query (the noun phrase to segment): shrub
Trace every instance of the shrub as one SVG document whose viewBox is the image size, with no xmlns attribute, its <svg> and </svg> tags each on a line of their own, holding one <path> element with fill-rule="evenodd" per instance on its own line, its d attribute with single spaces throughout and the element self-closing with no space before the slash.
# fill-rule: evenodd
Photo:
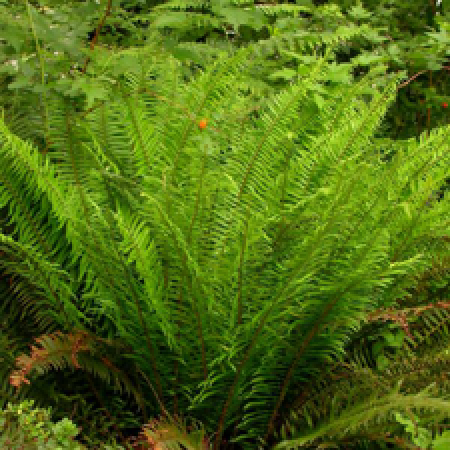
<svg viewBox="0 0 450 450">
<path fill-rule="evenodd" d="M 79 433 L 76 426 L 70 419 L 65 418 L 56 423 L 52 423 L 50 417 L 51 413 L 49 408 L 48 410 L 37 408 L 33 410 L 34 400 L 25 400 L 18 405 L 8 404 L 5 410 L 0 411 L 0 448 L 7 450 L 20 449 L 32 450 L 37 449 L 41 450 L 45 449 L 60 450 L 64 449 L 77 450 L 81 450 L 86 448 L 73 439 Z"/>
</svg>

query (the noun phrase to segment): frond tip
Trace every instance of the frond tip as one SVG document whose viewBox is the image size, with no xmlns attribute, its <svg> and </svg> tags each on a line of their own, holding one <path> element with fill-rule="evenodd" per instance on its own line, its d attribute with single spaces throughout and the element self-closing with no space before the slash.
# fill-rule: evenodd
<svg viewBox="0 0 450 450">
<path fill-rule="evenodd" d="M 206 436 L 203 428 L 193 430 L 195 426 L 186 426 L 181 419 L 177 420 L 172 418 L 162 419 L 155 419 L 146 424 L 136 440 L 140 444 L 150 444 L 151 448 L 157 449 L 170 448 L 179 449 L 184 448 L 188 450 L 209 450 L 210 444 L 208 436 Z"/>
<path fill-rule="evenodd" d="M 19 389 L 22 383 L 30 384 L 30 381 L 26 378 L 33 368 L 40 370 L 44 372 L 52 368 L 59 369 L 66 365 L 70 356 L 70 361 L 75 368 L 81 368 L 76 358 L 76 354 L 81 351 L 89 351 L 90 347 L 87 340 L 88 336 L 86 332 L 78 332 L 75 334 L 64 335 L 59 331 L 52 334 L 42 336 L 34 339 L 41 347 L 31 345 L 31 356 L 24 354 L 19 356 L 16 360 L 16 366 L 20 368 L 12 372 L 10 376 L 10 384 Z"/>
</svg>

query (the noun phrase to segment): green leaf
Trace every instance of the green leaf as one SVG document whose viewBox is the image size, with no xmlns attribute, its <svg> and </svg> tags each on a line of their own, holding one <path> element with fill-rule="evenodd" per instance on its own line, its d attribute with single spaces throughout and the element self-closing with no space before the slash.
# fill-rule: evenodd
<svg viewBox="0 0 450 450">
<path fill-rule="evenodd" d="M 353 69 L 353 65 L 349 63 L 343 63 L 338 65 L 335 63 L 328 65 L 328 71 L 324 78 L 326 80 L 331 81 L 336 83 L 349 84 L 352 82 L 353 78 L 352 74 L 349 72 Z"/>
<path fill-rule="evenodd" d="M 8 26 L 2 34 L 2 39 L 4 39 L 15 49 L 16 53 L 20 53 L 24 45 L 25 41 L 25 36 L 23 31 L 19 28 L 11 26 Z"/>
<path fill-rule="evenodd" d="M 12 90 L 15 89 L 20 89 L 25 87 L 29 87 L 33 85 L 32 81 L 30 79 L 23 76 L 18 76 L 15 81 L 14 81 L 8 85 L 8 89 Z"/>
<path fill-rule="evenodd" d="M 116 59 L 112 65 L 112 74 L 117 77 L 118 76 L 124 74 L 128 72 L 134 72 L 133 68 L 136 68 L 136 70 L 140 67 L 138 61 L 137 56 L 132 54 L 122 54 Z"/>
<path fill-rule="evenodd" d="M 402 202 L 400 205 L 402 206 L 405 212 L 409 219 L 413 218 L 412 217 L 409 203 L 407 202 Z"/>
<path fill-rule="evenodd" d="M 278 79 L 283 79 L 287 81 L 291 80 L 293 77 L 297 75 L 297 71 L 287 68 L 283 68 L 283 69 L 273 72 L 269 77 L 269 79 L 273 80 Z"/>
<path fill-rule="evenodd" d="M 322 109 L 325 103 L 325 102 L 324 98 L 316 93 L 314 93 L 313 96 L 315 102 L 319 108 L 320 109 Z"/>
<path fill-rule="evenodd" d="M 401 347 L 403 344 L 404 335 L 405 335 L 403 331 L 400 330 L 399 333 L 393 333 L 388 331 L 383 333 L 382 334 L 387 344 L 391 347 Z"/>
<path fill-rule="evenodd" d="M 67 94 L 76 94 L 80 91 L 86 95 L 87 103 L 87 109 L 94 105 L 95 100 L 106 100 L 108 97 L 108 91 L 103 85 L 98 82 L 94 80 L 90 80 L 83 78 L 79 78 L 73 82 L 71 91 Z"/>
<path fill-rule="evenodd" d="M 188 17 L 186 13 L 182 12 L 177 12 L 167 11 L 164 15 L 157 17 L 152 23 L 152 27 L 157 28 L 161 28 L 168 27 L 177 28 L 187 23 Z"/>
<path fill-rule="evenodd" d="M 450 431 L 445 431 L 442 435 L 435 438 L 432 442 L 432 449 L 435 450 L 448 450 L 449 447 L 450 449 Z"/>
<path fill-rule="evenodd" d="M 268 22 L 265 16 L 263 11 L 259 10 L 244 10 L 240 8 L 226 7 L 212 7 L 213 12 L 221 16 L 225 17 L 226 21 L 232 25 L 236 31 L 240 25 L 250 25 L 253 29 L 259 30 L 265 26 Z"/>
<path fill-rule="evenodd" d="M 372 349 L 372 353 L 373 351 L 374 356 L 378 355 L 382 353 L 384 348 L 384 343 L 380 341 L 378 341 L 373 345 Z"/>
<path fill-rule="evenodd" d="M 434 32 L 430 32 L 424 33 L 429 36 L 433 39 L 443 44 L 450 45 L 450 35 L 444 30 L 442 30 L 438 33 Z"/>
<path fill-rule="evenodd" d="M 382 61 L 386 58 L 380 55 L 376 55 L 368 53 L 364 53 L 362 54 L 357 56 L 352 59 L 352 64 L 355 65 L 368 65 L 373 64 L 373 63 Z"/>
<path fill-rule="evenodd" d="M 380 354 L 376 359 L 376 363 L 377 367 L 378 370 L 383 371 L 389 365 L 389 361 L 385 355 L 384 354 Z"/>
<path fill-rule="evenodd" d="M 360 4 L 355 6 L 348 12 L 349 16 L 358 20 L 371 18 L 372 14 L 366 10 Z"/>
</svg>

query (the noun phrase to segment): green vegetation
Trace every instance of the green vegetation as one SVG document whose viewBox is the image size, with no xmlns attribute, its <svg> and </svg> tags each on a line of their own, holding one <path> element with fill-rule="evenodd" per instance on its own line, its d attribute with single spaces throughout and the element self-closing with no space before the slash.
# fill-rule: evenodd
<svg viewBox="0 0 450 450">
<path fill-rule="evenodd" d="M 205 450 L 327 448 L 349 449 L 448 448 L 450 405 L 448 376 L 450 247 L 449 211 L 450 153 L 450 14 L 438 0 L 317 1 L 299 0 L 295 3 L 262 3 L 243 0 L 170 2 L 142 0 L 0 1 L 0 413 L 1 448 L 174 449 Z"/>
<path fill-rule="evenodd" d="M 61 450 L 65 449 L 69 450 L 81 450 L 83 447 L 72 439 L 77 435 L 76 427 L 71 421 L 66 418 L 54 424 L 50 421 L 50 411 L 41 409 L 33 409 L 33 401 L 29 400 L 14 406 L 9 403 L 6 410 L 0 412 L 0 443 L 2 448 L 7 450 L 20 449 L 34 449 L 38 450 L 42 449 Z"/>
</svg>

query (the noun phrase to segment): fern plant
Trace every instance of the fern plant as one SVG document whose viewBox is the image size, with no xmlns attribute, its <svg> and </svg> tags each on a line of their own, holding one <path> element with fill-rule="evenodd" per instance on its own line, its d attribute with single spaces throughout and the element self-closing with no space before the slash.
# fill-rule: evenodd
<svg viewBox="0 0 450 450">
<path fill-rule="evenodd" d="M 240 49 L 231 58 L 223 55 L 188 85 L 182 82 L 177 61 L 148 47 L 123 53 L 140 67 L 110 81 L 107 61 L 102 60 L 102 80 L 108 84 L 108 98 L 78 112 L 70 99 L 48 96 L 48 152 L 43 156 L 35 146 L 13 134 L 2 120 L 0 124 L 0 206 L 7 206 L 14 231 L 0 234 L 0 249 L 8 258 L 8 267 L 34 287 L 45 301 L 39 309 L 62 332 L 42 336 L 29 356 L 21 356 L 9 381 L 18 389 L 34 375 L 69 366 L 82 369 L 126 387 L 149 417 L 174 418 L 188 414 L 203 422 L 213 449 L 225 448 L 224 436 L 246 449 L 264 446 L 274 434 L 275 424 L 295 386 L 319 375 L 326 363 L 343 354 L 345 344 L 371 311 L 389 306 L 411 286 L 411 278 L 429 268 L 436 253 L 449 255 L 448 243 L 440 238 L 448 234 L 448 195 L 432 208 L 425 208 L 430 193 L 449 175 L 449 126 L 438 129 L 418 143 L 410 140 L 388 165 L 374 152 L 371 139 L 392 100 L 403 74 L 384 75 L 385 89 L 371 90 L 371 102 L 363 100 L 374 78 L 383 76 L 385 68 L 375 68 L 362 81 L 330 93 L 327 104 L 319 110 L 311 94 L 320 89 L 332 45 L 308 74 L 266 103 L 256 119 L 237 128 L 226 114 L 233 102 L 245 103 L 238 88 L 257 45 Z M 398 386 L 383 398 L 394 402 L 397 410 L 433 408 L 443 417 L 450 412 L 450 404 L 444 394 L 439 398 L 423 393 L 401 397 Z M 394 405 L 371 399 L 357 406 L 361 422 L 390 412 Z M 304 442 L 319 442 L 332 428 L 317 431 Z M 300 145 L 292 144 L 292 131 L 303 137 Z M 122 345 L 118 356 L 111 348 Z M 207 118 L 206 127 L 197 124 Z"/>
</svg>

